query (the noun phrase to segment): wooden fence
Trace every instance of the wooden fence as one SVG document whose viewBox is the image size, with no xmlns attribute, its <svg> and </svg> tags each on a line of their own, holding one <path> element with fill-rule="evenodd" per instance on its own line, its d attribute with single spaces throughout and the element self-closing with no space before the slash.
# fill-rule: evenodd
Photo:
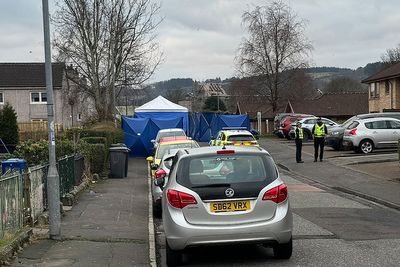
<svg viewBox="0 0 400 267">
<path fill-rule="evenodd" d="M 38 122 L 22 122 L 18 123 L 19 135 L 20 141 L 24 141 L 29 139 L 34 140 L 47 139 L 48 137 L 48 128 L 47 121 L 42 121 Z M 55 124 L 55 134 L 57 135 L 63 132 L 63 128 L 61 124 Z"/>
</svg>

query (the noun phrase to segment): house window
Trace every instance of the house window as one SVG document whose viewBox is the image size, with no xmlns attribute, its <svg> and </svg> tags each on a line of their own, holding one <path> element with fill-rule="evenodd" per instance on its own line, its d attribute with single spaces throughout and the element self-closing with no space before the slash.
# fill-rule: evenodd
<svg viewBox="0 0 400 267">
<path fill-rule="evenodd" d="M 47 96 L 45 92 L 31 92 L 31 104 L 46 104 L 47 102 Z"/>
<path fill-rule="evenodd" d="M 0 104 L 4 104 L 4 97 L 2 92 L 0 92 Z"/>
<path fill-rule="evenodd" d="M 375 97 L 379 97 L 380 91 L 380 83 L 378 82 L 376 82 L 375 89 L 376 92 Z"/>
<path fill-rule="evenodd" d="M 370 83 L 370 98 L 374 98 L 376 96 L 375 87 L 375 83 Z"/>
<path fill-rule="evenodd" d="M 81 113 L 78 113 L 77 116 L 77 121 L 82 121 L 82 118 Z"/>
<path fill-rule="evenodd" d="M 391 89 L 392 85 L 391 82 L 387 80 L 386 82 L 385 80 L 385 94 L 388 95 L 390 94 Z"/>
</svg>

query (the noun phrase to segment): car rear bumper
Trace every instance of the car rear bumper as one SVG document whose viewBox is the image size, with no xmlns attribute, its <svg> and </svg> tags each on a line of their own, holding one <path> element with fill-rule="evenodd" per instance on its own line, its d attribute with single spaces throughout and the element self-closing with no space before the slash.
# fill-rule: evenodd
<svg viewBox="0 0 400 267">
<path fill-rule="evenodd" d="M 350 149 L 354 147 L 354 144 L 352 140 L 349 140 L 343 139 L 342 144 L 343 148 L 348 149 Z"/>
<path fill-rule="evenodd" d="M 183 216 L 182 212 L 173 212 L 172 217 L 170 212 L 164 212 L 163 219 L 166 237 L 169 245 L 172 249 L 181 250 L 190 247 L 215 245 L 236 244 L 259 243 L 287 243 L 292 236 L 292 214 L 289 208 L 288 202 L 278 205 L 275 215 L 272 219 L 253 223 L 225 225 L 197 225 L 189 224 Z M 163 208 L 173 209 L 167 205 Z"/>
<path fill-rule="evenodd" d="M 328 136 L 326 139 L 326 143 L 328 146 L 335 147 L 340 147 L 342 143 L 342 137 L 334 137 Z"/>
</svg>

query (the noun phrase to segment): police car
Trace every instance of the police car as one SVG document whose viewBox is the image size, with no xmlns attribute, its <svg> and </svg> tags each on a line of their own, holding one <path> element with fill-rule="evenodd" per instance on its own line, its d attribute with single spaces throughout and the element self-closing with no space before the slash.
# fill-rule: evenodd
<svg viewBox="0 0 400 267">
<path fill-rule="evenodd" d="M 252 133 L 247 130 L 245 130 L 246 128 L 238 127 L 240 128 L 222 128 L 222 130 L 218 132 L 217 137 L 211 139 L 210 144 L 212 146 L 222 146 L 227 145 L 242 146 L 240 145 L 249 146 L 258 146 L 258 143 Z"/>
</svg>

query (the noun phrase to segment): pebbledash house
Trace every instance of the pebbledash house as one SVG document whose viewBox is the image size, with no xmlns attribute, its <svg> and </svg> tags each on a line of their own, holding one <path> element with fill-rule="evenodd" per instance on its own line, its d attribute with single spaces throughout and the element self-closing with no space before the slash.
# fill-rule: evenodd
<svg viewBox="0 0 400 267">
<path fill-rule="evenodd" d="M 45 63 L 0 63 L 0 109 L 7 101 L 16 110 L 18 123 L 47 121 L 47 101 L 46 88 L 45 67 Z M 70 79 L 71 75 L 77 75 L 77 72 L 71 67 L 67 66 L 63 63 L 52 63 L 52 71 L 54 95 L 54 118 L 55 124 L 64 128 L 77 127 L 81 126 L 90 115 L 93 108 L 91 101 L 82 95 L 77 84 Z"/>
</svg>

